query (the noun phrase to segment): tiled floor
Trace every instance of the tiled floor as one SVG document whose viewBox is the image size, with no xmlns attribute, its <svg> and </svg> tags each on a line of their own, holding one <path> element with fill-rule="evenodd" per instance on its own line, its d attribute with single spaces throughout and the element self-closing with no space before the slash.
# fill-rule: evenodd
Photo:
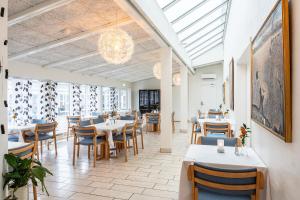
<svg viewBox="0 0 300 200">
<path fill-rule="evenodd" d="M 144 136 L 145 146 L 145 150 L 139 149 L 139 155 L 134 158 L 132 148 L 130 151 L 129 161 L 125 164 L 124 157 L 121 153 L 117 159 L 97 161 L 96 168 L 93 168 L 92 161 L 87 159 L 87 148 L 81 148 L 80 157 L 76 162 L 75 168 L 72 165 L 72 142 L 61 141 L 58 145 L 58 157 L 55 159 L 53 148 L 49 151 L 45 149 L 41 161 L 47 167 L 54 173 L 54 177 L 48 176 L 46 183 L 50 197 L 46 196 L 42 191 L 39 191 L 39 199 L 52 200 L 63 200 L 67 199 L 76 200 L 115 200 L 119 199 L 142 200 L 159 200 L 178 199 L 179 179 L 182 159 L 188 145 L 189 138 L 187 134 L 179 133 L 173 134 L 173 152 L 170 154 L 163 154 L 159 153 L 159 134 L 149 133 Z"/>
</svg>

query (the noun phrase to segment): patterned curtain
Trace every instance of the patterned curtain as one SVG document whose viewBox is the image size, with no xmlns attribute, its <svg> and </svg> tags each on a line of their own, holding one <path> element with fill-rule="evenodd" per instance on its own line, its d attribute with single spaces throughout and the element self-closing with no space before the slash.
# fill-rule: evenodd
<svg viewBox="0 0 300 200">
<path fill-rule="evenodd" d="M 29 114 L 30 109 L 31 111 L 32 106 L 31 102 L 32 94 L 31 92 L 32 82 L 27 80 L 17 80 L 15 86 L 14 90 L 15 92 L 15 98 L 13 104 L 13 111 L 15 120 L 18 126 L 19 125 L 26 125 L 31 122 L 32 117 Z"/>
<path fill-rule="evenodd" d="M 72 104 L 73 110 L 73 115 L 81 115 L 81 107 L 80 105 L 81 101 L 82 101 L 80 96 L 82 92 L 80 89 L 80 85 L 75 84 L 74 83 L 72 88 L 73 90 L 73 96 L 72 94 L 73 100 Z"/>
<path fill-rule="evenodd" d="M 89 99 L 90 97 L 89 101 L 90 100 L 89 106 L 90 114 L 94 114 L 93 113 L 98 111 L 97 104 L 98 103 L 97 98 L 98 97 L 97 90 L 98 87 L 96 86 L 90 86 L 89 91 L 90 95 Z"/>
<path fill-rule="evenodd" d="M 115 87 L 111 87 L 110 90 L 110 110 L 113 111 L 118 111 L 119 109 L 119 96 L 118 91 Z"/>
<path fill-rule="evenodd" d="M 57 95 L 58 95 L 56 91 L 57 85 L 57 83 L 52 81 L 48 81 L 43 83 L 42 82 L 40 91 L 41 93 L 41 102 L 40 100 L 41 106 L 41 113 L 42 118 L 50 122 L 56 121 L 55 120 L 57 116 L 57 108 L 58 104 L 56 100 Z"/>
</svg>

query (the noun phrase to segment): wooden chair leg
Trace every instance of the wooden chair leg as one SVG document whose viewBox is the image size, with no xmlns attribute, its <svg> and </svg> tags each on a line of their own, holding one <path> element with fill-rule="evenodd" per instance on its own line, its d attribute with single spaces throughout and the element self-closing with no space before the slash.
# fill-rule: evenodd
<svg viewBox="0 0 300 200">
<path fill-rule="evenodd" d="M 129 161 L 128 160 L 128 153 L 127 146 L 127 142 L 125 139 L 124 141 L 123 145 L 124 143 L 125 157 L 125 162 Z"/>
<path fill-rule="evenodd" d="M 134 135 L 132 139 L 133 141 L 133 145 L 134 155 L 138 154 L 137 153 L 136 148 L 136 139 Z"/>
<path fill-rule="evenodd" d="M 41 147 L 40 150 L 41 156 L 43 152 L 43 144 L 41 139 L 40 144 Z"/>
<path fill-rule="evenodd" d="M 141 139 L 142 149 L 144 149 L 144 147 L 143 134 L 141 130 Z"/>
<path fill-rule="evenodd" d="M 197 134 L 195 132 L 194 137 L 194 144 L 196 144 L 196 142 Z"/>
<path fill-rule="evenodd" d="M 80 149 L 80 144 L 78 144 L 77 151 L 77 157 L 79 157 Z"/>
<path fill-rule="evenodd" d="M 90 161 L 90 145 L 88 145 L 88 158 Z"/>
<path fill-rule="evenodd" d="M 75 161 L 76 147 L 76 138 L 74 135 L 74 139 L 73 150 L 73 167 L 75 165 Z"/>
<path fill-rule="evenodd" d="M 55 150 L 55 154 L 57 158 L 57 143 L 56 138 L 55 136 L 53 140 L 54 140 Z"/>
<path fill-rule="evenodd" d="M 137 135 L 135 135 L 135 142 L 136 154 L 138 154 L 138 146 Z"/>
<path fill-rule="evenodd" d="M 33 198 L 34 200 L 38 200 L 37 195 L 36 185 L 35 187 L 32 183 L 33 187 Z"/>
<path fill-rule="evenodd" d="M 97 146 L 98 145 L 94 144 L 94 167 L 96 167 L 97 151 Z"/>
</svg>

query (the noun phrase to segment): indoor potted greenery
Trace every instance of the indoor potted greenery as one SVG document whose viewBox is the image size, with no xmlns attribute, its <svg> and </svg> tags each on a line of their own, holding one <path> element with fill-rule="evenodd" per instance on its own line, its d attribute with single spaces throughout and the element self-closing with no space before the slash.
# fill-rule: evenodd
<svg viewBox="0 0 300 200">
<path fill-rule="evenodd" d="M 22 159 L 17 156 L 13 154 L 5 154 L 4 157 L 10 167 L 10 171 L 3 174 L 4 182 L 3 188 L 8 186 L 10 194 L 5 200 L 24 200 L 24 192 L 26 196 L 28 183 L 31 179 L 33 185 L 37 186 L 39 181 L 42 187 L 42 191 L 46 191 L 47 195 L 49 195 L 44 182 L 45 178 L 48 174 L 53 175 L 47 168 L 43 167 L 39 160 L 29 158 L 27 159 Z"/>
</svg>

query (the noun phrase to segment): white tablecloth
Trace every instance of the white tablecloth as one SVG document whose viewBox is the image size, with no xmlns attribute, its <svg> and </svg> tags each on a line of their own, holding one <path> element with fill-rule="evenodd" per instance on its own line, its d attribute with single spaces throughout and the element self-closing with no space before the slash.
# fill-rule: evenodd
<svg viewBox="0 0 300 200">
<path fill-rule="evenodd" d="M 188 200 L 192 199 L 192 183 L 188 179 L 187 174 L 188 166 L 194 162 L 198 162 L 209 166 L 213 166 L 223 168 L 247 168 L 252 167 L 257 168 L 264 173 L 265 177 L 265 185 L 264 189 L 261 193 L 261 199 L 271 200 L 269 181 L 267 170 L 267 168 L 263 162 L 253 150 L 249 148 L 246 150 L 248 155 L 240 156 L 236 156 L 234 152 L 236 148 L 232 147 L 225 147 L 225 153 L 217 153 L 217 146 L 203 145 L 190 145 L 186 154 L 183 161 L 182 166 L 180 180 L 179 200 Z"/>
<path fill-rule="evenodd" d="M 22 147 L 26 147 L 26 146 L 30 145 L 30 143 L 18 142 L 10 142 L 9 140 L 8 145 L 8 150 L 10 151 L 11 150 L 18 149 Z"/>
<path fill-rule="evenodd" d="M 127 124 L 134 123 L 134 121 L 132 120 L 115 120 L 115 122 L 114 124 L 112 120 L 111 123 L 107 123 L 105 122 L 93 125 L 94 126 L 96 127 L 98 135 L 103 135 L 107 134 L 108 135 L 108 139 L 110 147 L 113 148 L 114 146 L 112 134 L 112 131 L 116 130 L 121 131 L 123 127 Z"/>
<path fill-rule="evenodd" d="M 23 142 L 22 132 L 26 130 L 28 130 L 34 132 L 35 130 L 35 124 L 30 124 L 22 126 L 14 125 L 8 125 L 8 130 L 9 134 L 18 134 L 19 136 L 19 142 Z"/>
</svg>

